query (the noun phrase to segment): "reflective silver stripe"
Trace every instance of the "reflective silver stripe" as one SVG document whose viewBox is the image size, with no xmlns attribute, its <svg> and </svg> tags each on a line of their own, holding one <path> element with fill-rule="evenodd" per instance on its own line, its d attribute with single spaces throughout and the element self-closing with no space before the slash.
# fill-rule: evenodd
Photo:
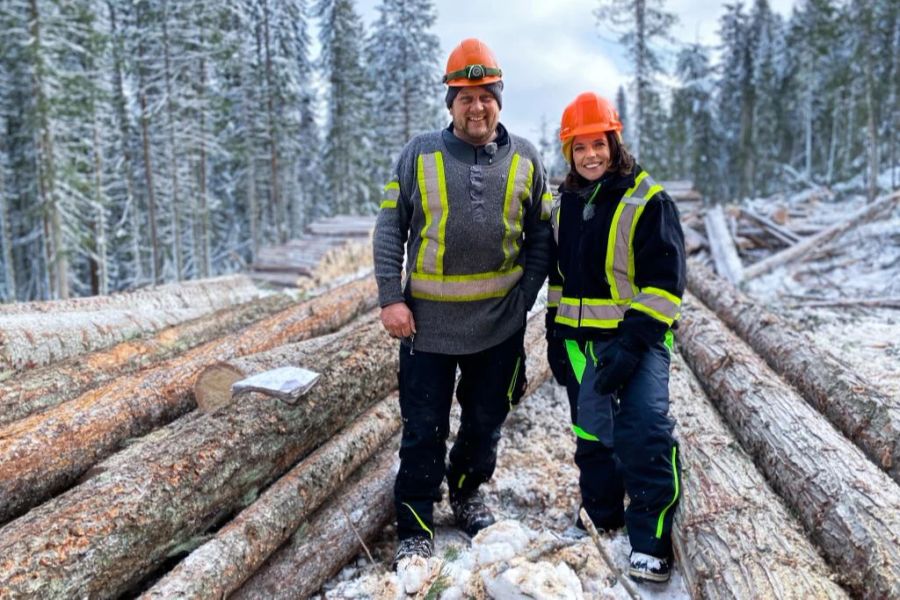
<svg viewBox="0 0 900 600">
<path fill-rule="evenodd" d="M 616 304 L 611 300 L 600 300 L 584 299 L 582 306 L 581 326 L 587 327 L 604 328 L 616 328 L 623 318 L 628 306 L 621 304 Z"/>
<path fill-rule="evenodd" d="M 400 194 L 399 183 L 398 181 L 390 181 L 384 188 L 382 201 L 380 207 L 381 209 L 390 208 L 396 208 L 398 199 Z"/>
<path fill-rule="evenodd" d="M 550 219 L 551 215 L 551 211 L 553 203 L 553 197 L 551 192 L 546 191 L 542 194 L 541 203 L 541 220 L 545 221 Z"/>
<path fill-rule="evenodd" d="M 547 307 L 554 307 L 558 306 L 560 301 L 562 297 L 562 286 L 548 286 Z"/>
<path fill-rule="evenodd" d="M 561 297 L 555 320 L 556 322 L 578 328 L 580 319 L 580 301 L 577 299 Z"/>
<path fill-rule="evenodd" d="M 615 299 L 633 298 L 638 291 L 634 285 L 634 270 L 633 237 L 637 222 L 646 204 L 662 187 L 653 180 L 646 171 L 642 171 L 635 179 L 635 186 L 626 191 L 614 214 L 612 230 L 614 237 L 608 240 L 607 253 L 606 273 L 611 289 L 611 296 Z"/>
<path fill-rule="evenodd" d="M 510 270 L 505 271 L 482 273 L 468 275 L 446 276 L 435 275 L 412 272 L 410 280 L 410 287 L 413 297 L 423 299 L 443 301 L 468 301 L 505 296 L 516 284 L 523 275 L 522 267 L 517 266 Z"/>
<path fill-rule="evenodd" d="M 419 155 L 417 163 L 417 179 L 425 221 L 420 236 L 421 240 L 416 263 L 416 271 L 424 273 L 440 274 L 443 270 L 444 238 L 447 216 L 447 198 L 441 151 L 429 154 Z"/>
<path fill-rule="evenodd" d="M 653 288 L 645 288 L 636 296 L 632 300 L 631 308 L 645 313 L 669 325 L 680 317 L 680 299 L 667 292 Z"/>
<path fill-rule="evenodd" d="M 598 299 L 586 298 L 580 301 L 578 298 L 562 297 L 557 312 L 555 322 L 574 327 L 587 327 L 605 329 L 615 329 L 624 317 L 626 311 L 629 307 L 629 303 L 606 299 Z"/>
<path fill-rule="evenodd" d="M 561 203 L 558 198 L 553 204 L 551 208 L 551 224 L 555 241 L 558 245 L 559 241 L 559 227 L 560 221 Z"/>
<path fill-rule="evenodd" d="M 512 159 L 508 175 L 507 186 L 503 209 L 504 233 L 503 245 L 504 259 L 501 270 L 507 270 L 515 263 L 519 252 L 518 244 L 522 233 L 523 202 L 530 197 L 530 190 L 534 169 L 533 163 L 529 159 L 524 159 L 516 152 Z"/>
</svg>

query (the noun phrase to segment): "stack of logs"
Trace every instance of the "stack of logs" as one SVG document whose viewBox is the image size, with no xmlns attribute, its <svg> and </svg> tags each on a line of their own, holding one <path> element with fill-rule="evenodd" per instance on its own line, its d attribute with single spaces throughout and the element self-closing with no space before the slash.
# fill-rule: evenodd
<svg viewBox="0 0 900 600">
<path fill-rule="evenodd" d="M 352 282 L 296 306 L 239 318 L 190 350 L 179 353 L 148 341 L 139 372 L 115 360 L 119 351 L 128 357 L 132 347 L 118 347 L 58 366 L 58 374 L 40 369 L 3 384 L 3 403 L 11 394 L 38 400 L 0 428 L 0 597 L 112 597 L 142 593 L 147 598 L 271 597 L 311 595 L 382 528 L 391 515 L 391 489 L 400 422 L 396 397 L 397 343 L 385 335 L 374 313 L 375 289 L 371 279 Z M 759 307 L 699 263 L 692 263 L 672 374 L 672 407 L 682 445 L 684 499 L 676 518 L 675 538 L 680 568 L 694 597 L 900 598 L 900 421 L 895 402 L 861 379 L 778 316 Z M 257 392 L 233 398 L 214 384 L 202 393 L 215 397 L 205 410 L 196 408 L 195 393 L 223 369 L 243 376 L 288 363 L 302 365 L 322 373 L 319 384 L 293 405 Z M 531 390 L 547 378 L 542 314 L 530 320 L 526 342 Z"/>
<path fill-rule="evenodd" d="M 342 274 L 371 264 L 371 245 L 370 238 L 375 222 L 374 217 L 343 215 L 315 221 L 308 226 L 305 234 L 283 244 L 261 248 L 255 257 L 249 275 L 256 280 L 276 286 L 297 287 L 307 291 Z"/>
</svg>

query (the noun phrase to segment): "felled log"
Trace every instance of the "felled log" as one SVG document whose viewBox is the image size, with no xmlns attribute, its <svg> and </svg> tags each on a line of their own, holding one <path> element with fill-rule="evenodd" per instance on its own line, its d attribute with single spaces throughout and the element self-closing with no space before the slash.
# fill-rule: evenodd
<svg viewBox="0 0 900 600">
<path fill-rule="evenodd" d="M 768 218 L 758 214 L 754 211 L 746 207 L 741 207 L 741 214 L 761 226 L 771 235 L 788 245 L 796 244 L 801 238 L 797 234 L 783 226 L 779 225 Z"/>
<path fill-rule="evenodd" d="M 167 285 L 160 289 L 137 293 L 15 305 L 0 314 L 0 380 L 10 377 L 14 373 L 51 364 L 81 354 L 108 347 L 128 339 L 149 335 L 160 330 L 230 306 L 248 301 L 259 296 L 259 291 L 249 278 L 242 276 L 229 277 Z"/>
<path fill-rule="evenodd" d="M 317 590 L 361 550 L 360 538 L 367 542 L 380 533 L 393 514 L 393 485 L 395 477 L 399 439 L 399 434 L 375 457 L 357 472 L 338 495 L 311 517 L 307 525 L 298 531 L 230 598 L 245 600 L 253 599 L 306 598 Z"/>
<path fill-rule="evenodd" d="M 696 379 L 679 356 L 674 355 L 670 377 L 671 413 L 676 421 L 683 469 L 681 484 L 682 498 L 676 517 L 673 538 L 679 557 L 679 565 L 692 598 L 771 598 L 805 600 L 812 598 L 842 598 L 848 596 L 834 580 L 834 575 L 811 542 L 806 537 L 800 524 L 771 489 L 710 403 Z"/>
<path fill-rule="evenodd" d="M 116 451 L 125 440 L 142 435 L 196 407 L 191 392 L 194 379 L 202 368 L 215 361 L 257 352 L 331 332 L 362 312 L 373 307 L 377 300 L 374 281 L 367 279 L 352 283 L 258 322 L 242 331 L 207 343 L 144 372 L 119 379 L 42 413 L 15 422 L 0 430 L 0 523 L 20 514 L 68 486 L 95 463 Z"/>
<path fill-rule="evenodd" d="M 744 448 L 749 452 L 772 486 L 799 518 L 841 580 L 854 595 L 865 598 L 900 598 L 900 487 L 886 474 L 869 461 L 861 451 L 838 432 L 791 388 L 785 385 L 745 343 L 729 331 L 718 318 L 688 293 L 678 336 L 681 352 Z"/>
<path fill-rule="evenodd" d="M 308 225 L 307 229 L 312 235 L 321 236 L 360 237 L 368 237 L 374 228 L 375 222 L 375 217 L 371 216 L 342 215 L 318 220 Z"/>
<path fill-rule="evenodd" d="M 792 384 L 813 407 L 825 416 L 895 480 L 900 482 L 900 414 L 893 399 L 870 384 L 784 319 L 755 303 L 702 265 L 692 261 L 688 269 L 688 288 L 765 359 L 771 367 Z"/>
<path fill-rule="evenodd" d="M 110 348 L 71 358 L 63 362 L 30 371 L 0 383 L 0 427 L 78 396 L 86 391 L 123 375 L 134 372 L 250 324 L 297 303 L 296 299 L 284 294 L 273 295 L 201 317 L 192 321 L 165 329 L 149 338 L 122 342 Z"/>
<path fill-rule="evenodd" d="M 172 571 L 143 595 L 144 599 L 194 598 L 200 599 L 225 596 L 239 587 L 324 501 L 332 496 L 350 474 L 369 459 L 374 452 L 389 445 L 389 453 L 397 451 L 388 441 L 400 427 L 399 401 L 395 393 L 362 415 L 349 427 L 313 453 L 275 483 L 257 500 L 216 534 L 214 538 L 194 551 Z"/>
<path fill-rule="evenodd" d="M 875 202 L 867 205 L 841 222 L 831 226 L 765 259 L 745 268 L 744 273 L 744 279 L 752 279 L 790 261 L 797 260 L 809 252 L 820 247 L 830 240 L 847 231 L 873 219 L 883 211 L 888 209 L 894 205 L 900 197 L 900 191 L 878 198 Z"/>
<path fill-rule="evenodd" d="M 697 232 L 694 228 L 689 225 L 683 225 L 683 230 L 685 238 L 685 248 L 688 255 L 691 255 L 709 246 L 708 245 L 704 236 Z"/>
<path fill-rule="evenodd" d="M 397 355 L 396 342 L 385 333 L 380 323 L 373 322 L 324 349 L 313 368 L 322 373 L 321 381 L 295 406 L 260 394 L 252 394 L 211 414 L 194 413 L 141 441 L 100 465 L 94 477 L 0 529 L 0 587 L 14 597 L 114 597 L 127 591 L 169 555 L 191 545 L 193 539 L 242 506 L 264 485 L 279 477 L 296 462 L 396 386 Z"/>
<path fill-rule="evenodd" d="M 706 231 L 710 249 L 716 267 L 716 271 L 725 278 L 733 283 L 739 283 L 743 278 L 743 268 L 735 246 L 735 242 L 725 221 L 724 211 L 720 205 L 715 205 L 708 210 L 705 217 Z"/>
<path fill-rule="evenodd" d="M 0 304 L 0 315 L 9 315 L 33 313 L 89 312 L 117 310 L 142 310 L 149 311 L 185 308 L 203 308 L 209 311 L 249 301 L 259 295 L 259 291 L 245 275 L 228 275 L 214 278 L 173 283 L 128 292 L 99 296 L 84 297 L 61 300 L 25 302 L 18 303 Z"/>
</svg>

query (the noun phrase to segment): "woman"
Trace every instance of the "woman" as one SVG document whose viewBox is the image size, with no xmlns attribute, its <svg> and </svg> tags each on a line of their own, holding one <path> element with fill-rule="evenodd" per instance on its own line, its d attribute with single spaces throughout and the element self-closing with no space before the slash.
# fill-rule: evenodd
<svg viewBox="0 0 900 600">
<path fill-rule="evenodd" d="M 622 124 L 614 107 L 605 99 L 589 92 L 579 95 L 563 112 L 560 133 L 563 152 L 571 167 L 551 216 L 557 247 L 557 269 L 551 269 L 548 320 L 548 355 L 557 380 L 566 385 L 577 442 L 575 461 L 579 468 L 582 504 L 598 529 L 614 530 L 626 524 L 632 548 L 629 575 L 639 581 L 663 582 L 669 580 L 672 518 L 680 495 L 680 472 L 677 442 L 672 435 L 673 424 L 668 415 L 668 371 L 673 339 L 671 329 L 678 317 L 685 280 L 684 242 L 678 212 L 671 198 L 636 162 L 621 141 Z M 624 492 L 631 500 L 624 510 Z"/>
</svg>

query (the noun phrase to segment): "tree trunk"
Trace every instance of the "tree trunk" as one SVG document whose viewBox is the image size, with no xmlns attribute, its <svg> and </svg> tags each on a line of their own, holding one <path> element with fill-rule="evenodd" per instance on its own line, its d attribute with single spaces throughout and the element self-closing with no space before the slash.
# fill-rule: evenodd
<svg viewBox="0 0 900 600">
<path fill-rule="evenodd" d="M 157 228 L 156 203 L 154 185 L 149 123 L 150 118 L 147 105 L 146 92 L 144 88 L 146 84 L 143 77 L 143 67 L 139 67 L 140 78 L 139 83 L 139 97 L 141 116 L 142 145 L 145 180 L 147 188 L 147 197 L 148 221 L 150 233 L 151 257 L 152 267 L 151 271 L 153 284 L 159 284 L 161 280 L 161 262 L 159 238 Z M 142 44 L 139 43 L 139 64 L 146 59 L 141 52 Z"/>
<path fill-rule="evenodd" d="M 223 597 L 240 587 L 309 517 L 323 502 L 332 498 L 339 489 L 345 486 L 345 479 L 370 458 L 377 450 L 388 446 L 387 454 L 392 460 L 396 454 L 396 444 L 387 442 L 400 428 L 399 400 L 396 394 L 392 394 L 361 416 L 351 425 L 300 463 L 275 483 L 256 501 L 216 534 L 215 538 L 196 550 L 144 595 L 144 599 L 193 598 L 199 599 Z"/>
<path fill-rule="evenodd" d="M 681 352 L 745 449 L 750 453 L 773 487 L 800 519 L 829 562 L 853 594 L 866 598 L 900 597 L 900 487 L 867 459 L 864 455 L 777 377 L 750 348 L 729 331 L 709 310 L 688 293 L 678 334 Z"/>
<path fill-rule="evenodd" d="M 274 217 L 274 227 L 277 233 L 277 239 L 281 244 L 287 240 L 286 223 L 286 213 L 283 206 L 283 200 L 280 193 L 280 185 L 278 160 L 277 129 L 274 103 L 276 91 L 274 83 L 275 79 L 271 47 L 272 42 L 269 24 L 270 15 L 267 0 L 263 0 L 263 27 L 265 59 L 266 94 L 270 155 L 271 199 Z"/>
<path fill-rule="evenodd" d="M 829 227 L 814 235 L 807 238 L 800 242 L 745 268 L 744 273 L 744 279 L 748 280 L 763 274 L 789 261 L 798 259 L 813 250 L 821 248 L 823 244 L 851 229 L 871 220 L 883 211 L 893 206 L 900 197 L 900 192 L 895 192 L 880 198 L 848 217 L 843 221 Z"/>
<path fill-rule="evenodd" d="M 273 313 L 286 309 L 297 301 L 285 294 L 277 294 L 198 318 L 187 323 L 168 328 L 148 339 L 122 342 L 113 347 L 42 368 L 29 371 L 17 377 L 0 382 L 0 427 L 62 403 L 111 380 L 147 367 L 173 357 L 187 350 L 247 326 Z"/>
<path fill-rule="evenodd" d="M 119 379 L 45 412 L 13 423 L 0 431 L 0 523 L 18 515 L 72 484 L 80 475 L 98 461 L 113 453 L 129 438 L 140 436 L 194 408 L 191 387 L 200 370 L 212 362 L 262 351 L 333 331 L 363 311 L 372 308 L 378 299 L 372 279 L 354 283 L 270 317 L 238 333 L 212 341 L 147 371 Z"/>
<path fill-rule="evenodd" d="M 181 220 L 180 207 L 181 201 L 178 174 L 178 167 L 181 162 L 177 156 L 175 135 L 176 123 L 174 113 L 171 62 L 170 39 L 168 31 L 168 0 L 163 0 L 162 6 L 163 14 L 162 19 L 164 66 L 164 82 L 169 151 L 168 152 L 170 175 L 172 182 L 172 196 L 170 200 L 173 241 L 173 254 L 175 262 L 175 280 L 181 281 L 184 274 L 183 270 L 184 266 L 181 233 Z"/>
<path fill-rule="evenodd" d="M 310 518 L 306 526 L 296 532 L 286 544 L 281 548 L 231 597 L 237 600 L 289 598 L 308 598 L 362 549 L 359 537 L 368 542 L 381 532 L 393 514 L 393 486 L 395 477 L 399 436 L 397 436 L 375 457 L 355 474 L 351 481 L 326 505 Z"/>
<path fill-rule="evenodd" d="M 825 416 L 849 439 L 862 449 L 874 463 L 886 471 L 895 481 L 900 482 L 900 413 L 894 401 L 883 392 L 872 386 L 784 319 L 766 310 L 720 279 L 699 263 L 691 262 L 688 271 L 688 287 L 697 297 L 717 313 L 718 317 L 750 345 L 776 371 L 800 392 L 809 404 Z"/>
<path fill-rule="evenodd" d="M 743 278 L 743 267 L 736 248 L 735 243 L 725 219 L 724 212 L 721 205 L 713 205 L 707 212 L 705 218 L 706 231 L 710 249 L 718 273 L 733 284 L 739 284 Z"/>
<path fill-rule="evenodd" d="M 4 281 L 6 292 L 5 299 L 12 302 L 16 302 L 17 296 L 15 269 L 15 264 L 13 259 L 12 244 L 13 239 L 11 225 L 9 218 L 9 207 L 5 190 L 4 169 L 6 168 L 1 157 L 0 160 L 0 245 L 2 245 L 2 259 L 4 267 Z M 4 151 L 0 146 L 0 152 Z"/>
<path fill-rule="evenodd" d="M 261 394 L 251 394 L 239 402 L 210 414 L 194 413 L 135 444 L 99 466 L 91 479 L 0 529 L 0 588 L 16 595 L 101 598 L 119 596 L 155 568 L 162 560 L 191 544 L 194 538 L 216 525 L 341 427 L 353 420 L 396 385 L 397 345 L 376 321 L 323 349 L 316 363 L 308 365 L 322 373 L 321 381 L 297 404 L 288 404 Z"/>
<path fill-rule="evenodd" d="M 676 421 L 683 467 L 682 480 L 682 499 L 675 517 L 674 540 L 679 556 L 679 565 L 692 598 L 776 598 L 802 600 L 810 598 L 843 598 L 848 596 L 833 580 L 834 576 L 804 532 L 802 526 L 768 485 L 702 391 L 699 383 L 678 355 L 673 357 L 670 381 L 671 398 L 670 411 Z"/>
<path fill-rule="evenodd" d="M 249 278 L 242 276 L 222 278 L 180 286 L 168 286 L 163 290 L 156 290 L 146 293 L 69 300 L 9 307 L 12 314 L 4 314 L 0 309 L 0 379 L 7 377 L 13 372 L 44 366 L 82 354 L 111 346 L 128 339 L 150 335 L 165 328 L 184 322 L 256 297 L 260 293 Z M 37 310 L 19 313 L 29 306 Z"/>
</svg>

